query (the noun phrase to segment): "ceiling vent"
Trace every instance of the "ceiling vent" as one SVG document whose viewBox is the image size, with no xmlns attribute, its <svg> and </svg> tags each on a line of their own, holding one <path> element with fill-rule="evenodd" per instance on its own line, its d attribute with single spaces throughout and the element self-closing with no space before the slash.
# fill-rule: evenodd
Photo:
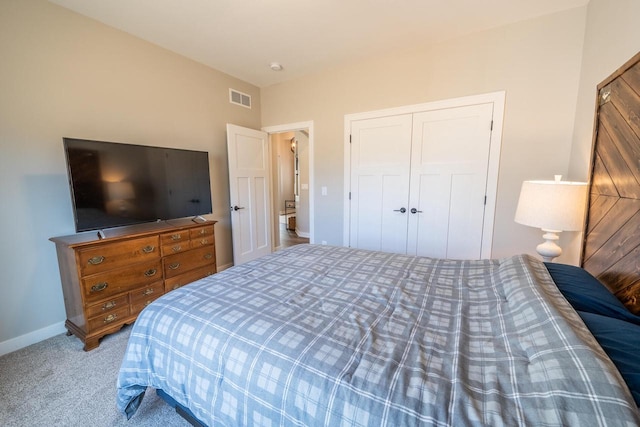
<svg viewBox="0 0 640 427">
<path fill-rule="evenodd" d="M 246 94 L 230 88 L 229 90 L 230 98 L 230 103 L 238 105 L 251 109 L 251 96 Z"/>
</svg>

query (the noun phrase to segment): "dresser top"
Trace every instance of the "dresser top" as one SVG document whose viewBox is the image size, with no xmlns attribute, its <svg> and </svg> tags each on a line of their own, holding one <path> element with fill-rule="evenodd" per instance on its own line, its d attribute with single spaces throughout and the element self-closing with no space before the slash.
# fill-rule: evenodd
<svg viewBox="0 0 640 427">
<path fill-rule="evenodd" d="M 175 219 L 177 220 L 160 221 L 106 229 L 101 230 L 105 237 L 101 238 L 98 230 L 89 231 L 70 235 L 53 237 L 48 240 L 58 244 L 62 244 L 70 247 L 81 246 L 98 243 L 115 241 L 123 239 L 127 239 L 177 230 L 196 228 L 209 225 L 214 225 L 217 221 L 211 220 Z"/>
</svg>

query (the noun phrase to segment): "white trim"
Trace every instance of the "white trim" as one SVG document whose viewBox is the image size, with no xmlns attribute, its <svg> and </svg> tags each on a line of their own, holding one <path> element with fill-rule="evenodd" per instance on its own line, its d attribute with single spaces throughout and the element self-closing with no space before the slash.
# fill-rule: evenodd
<svg viewBox="0 0 640 427">
<path fill-rule="evenodd" d="M 301 232 L 297 227 L 295 230 L 295 231 L 298 236 L 299 237 L 304 238 L 308 238 L 310 237 L 310 233 Z"/>
<path fill-rule="evenodd" d="M 506 95 L 505 90 L 489 93 L 455 98 L 425 103 L 366 112 L 349 114 L 345 115 L 344 122 L 344 187 L 343 232 L 343 246 L 349 246 L 350 236 L 350 209 L 349 194 L 351 186 L 350 180 L 351 176 L 351 162 L 350 139 L 351 126 L 353 121 L 429 111 L 481 104 L 493 103 L 493 130 L 491 134 L 491 143 L 490 147 L 486 194 L 487 198 L 483 227 L 483 235 L 481 253 L 481 258 L 491 258 L 495 214 L 496 208 L 498 177 L 504 115 L 504 107 Z"/>
<path fill-rule="evenodd" d="M 63 322 L 59 322 L 41 329 L 16 337 L 0 343 L 0 356 L 13 352 L 44 340 L 66 332 L 65 323 Z"/>
<path fill-rule="evenodd" d="M 307 130 L 309 134 L 309 217 L 309 235 L 310 243 L 314 243 L 314 231 L 315 227 L 314 214 L 314 199 L 315 189 L 314 168 L 314 123 L 311 119 L 311 121 L 298 122 L 294 123 L 272 126 L 263 127 L 262 130 L 270 135 L 273 134 L 301 130 Z"/>
<path fill-rule="evenodd" d="M 502 91 L 491 94 L 493 98 L 493 127 L 491 137 L 486 192 L 487 201 L 486 202 L 481 253 L 482 258 L 492 258 L 492 249 L 493 235 L 495 220 L 500 159 L 505 105 L 506 92 Z"/>
<path fill-rule="evenodd" d="M 234 264 L 232 263 L 234 262 L 230 263 L 219 266 L 216 267 L 216 272 L 220 272 L 232 267 Z"/>
</svg>

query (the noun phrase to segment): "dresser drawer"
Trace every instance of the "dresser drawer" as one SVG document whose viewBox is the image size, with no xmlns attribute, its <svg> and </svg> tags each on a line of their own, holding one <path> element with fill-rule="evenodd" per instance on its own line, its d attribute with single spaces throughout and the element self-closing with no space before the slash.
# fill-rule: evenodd
<svg viewBox="0 0 640 427">
<path fill-rule="evenodd" d="M 216 269 L 214 264 L 210 264 L 187 272 L 171 278 L 165 280 L 165 292 L 171 291 L 197 280 L 210 275 L 216 273 Z"/>
<path fill-rule="evenodd" d="M 190 244 L 190 240 L 183 240 L 185 241 L 174 242 L 162 246 L 162 255 L 165 256 L 182 252 L 190 249 L 191 248 Z"/>
<path fill-rule="evenodd" d="M 151 237 L 139 238 L 126 241 L 108 243 L 84 249 L 78 250 L 79 263 L 81 270 L 81 276 L 85 276 L 140 262 L 145 260 L 156 259 L 160 257 L 159 242 L 157 235 Z"/>
<path fill-rule="evenodd" d="M 176 231 L 168 233 L 161 234 L 160 237 L 161 244 L 163 247 L 178 243 L 187 242 L 187 245 L 190 238 L 189 235 L 189 230 L 182 230 L 180 231 Z"/>
<path fill-rule="evenodd" d="M 187 271 L 206 265 L 215 263 L 215 246 L 205 246 L 201 248 L 191 250 L 187 252 L 168 256 L 163 258 L 164 274 L 165 279 L 168 278 L 174 277 Z"/>
<path fill-rule="evenodd" d="M 204 237 L 212 237 L 214 234 L 214 229 L 213 225 L 206 225 L 208 226 L 204 226 L 190 230 L 190 239 L 196 239 Z"/>
<path fill-rule="evenodd" d="M 150 304 L 155 300 L 159 298 L 162 294 L 156 294 L 154 295 L 150 295 L 145 299 L 141 300 L 137 303 L 131 305 L 131 314 L 137 316 L 146 306 Z"/>
<path fill-rule="evenodd" d="M 129 293 L 130 297 L 131 304 L 133 305 L 145 300 L 155 297 L 160 296 L 164 294 L 164 285 L 162 281 L 160 281 L 134 290 Z"/>
<path fill-rule="evenodd" d="M 127 307 L 129 303 L 129 295 L 125 293 L 121 295 L 93 305 L 88 306 L 86 309 L 87 317 L 91 318 L 103 314 L 107 314 L 114 311 L 121 309 L 123 307 Z"/>
<path fill-rule="evenodd" d="M 202 236 L 196 237 L 191 239 L 190 244 L 190 248 L 194 249 L 197 248 L 204 246 L 209 246 L 214 244 L 214 238 L 213 234 L 208 236 Z"/>
<path fill-rule="evenodd" d="M 88 319 L 88 325 L 90 330 L 95 330 L 113 325 L 123 321 L 129 316 L 129 305 L 116 310 L 109 313 L 105 313 L 95 317 Z"/>
<path fill-rule="evenodd" d="M 82 286 L 86 303 L 94 302 L 122 292 L 129 291 L 146 283 L 151 283 L 162 278 L 162 268 L 160 258 L 157 261 L 142 263 L 90 276 L 82 279 Z"/>
</svg>

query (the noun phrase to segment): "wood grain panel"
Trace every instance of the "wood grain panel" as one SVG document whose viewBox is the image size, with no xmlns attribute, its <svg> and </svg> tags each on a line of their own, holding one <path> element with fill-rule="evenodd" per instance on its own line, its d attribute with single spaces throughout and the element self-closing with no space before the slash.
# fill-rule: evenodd
<svg viewBox="0 0 640 427">
<path fill-rule="evenodd" d="M 619 291 L 615 292 L 615 294 L 635 315 L 640 315 L 640 279 L 637 282 L 630 286 Z"/>
<path fill-rule="evenodd" d="M 614 106 L 613 102 L 609 102 L 602 107 L 600 117 L 602 127 L 598 136 L 598 152 L 612 179 L 621 197 L 640 198 L 640 172 L 636 159 L 640 159 L 640 141 L 629 128 L 626 122 Z"/>
<path fill-rule="evenodd" d="M 640 200 L 632 199 L 618 199 L 617 203 L 608 212 L 599 223 L 589 234 L 589 238 L 585 246 L 585 266 L 589 266 L 588 270 L 599 274 L 615 263 L 616 259 L 622 258 L 626 252 L 620 255 L 621 247 L 627 248 L 631 246 L 628 251 L 632 250 L 638 245 L 637 237 L 630 233 L 637 232 L 636 228 L 640 228 Z M 597 253 L 597 259 L 593 259 Z"/>
<path fill-rule="evenodd" d="M 600 156 L 601 155 L 596 155 L 594 166 L 594 174 L 591 191 L 595 195 L 612 196 L 618 198 L 620 196 L 610 175 Z M 627 169 L 625 164 L 625 169 Z"/>
<path fill-rule="evenodd" d="M 583 267 L 599 279 L 633 312 L 640 314 L 640 52 L 598 86 L 598 97 L 594 138 L 589 197 L 589 210 L 585 227 L 585 237 L 581 262 Z"/>
<path fill-rule="evenodd" d="M 591 217 L 588 226 L 587 232 L 591 232 L 601 221 L 615 205 L 620 198 L 611 196 L 594 194 L 591 198 L 590 207 Z"/>
<path fill-rule="evenodd" d="M 640 274 L 636 273 L 640 271 L 640 248 L 636 248 L 627 254 L 620 260 L 598 276 L 612 291 L 621 290 L 632 286 L 640 280 Z"/>
<path fill-rule="evenodd" d="M 629 68 L 621 75 L 621 79 L 623 79 L 636 93 L 640 94 L 640 62 L 637 62 Z"/>
<path fill-rule="evenodd" d="M 640 135 L 640 123 L 636 109 L 638 104 L 640 106 L 640 96 L 622 79 L 617 79 L 610 85 L 613 103 L 630 128 L 636 135 Z"/>
</svg>

